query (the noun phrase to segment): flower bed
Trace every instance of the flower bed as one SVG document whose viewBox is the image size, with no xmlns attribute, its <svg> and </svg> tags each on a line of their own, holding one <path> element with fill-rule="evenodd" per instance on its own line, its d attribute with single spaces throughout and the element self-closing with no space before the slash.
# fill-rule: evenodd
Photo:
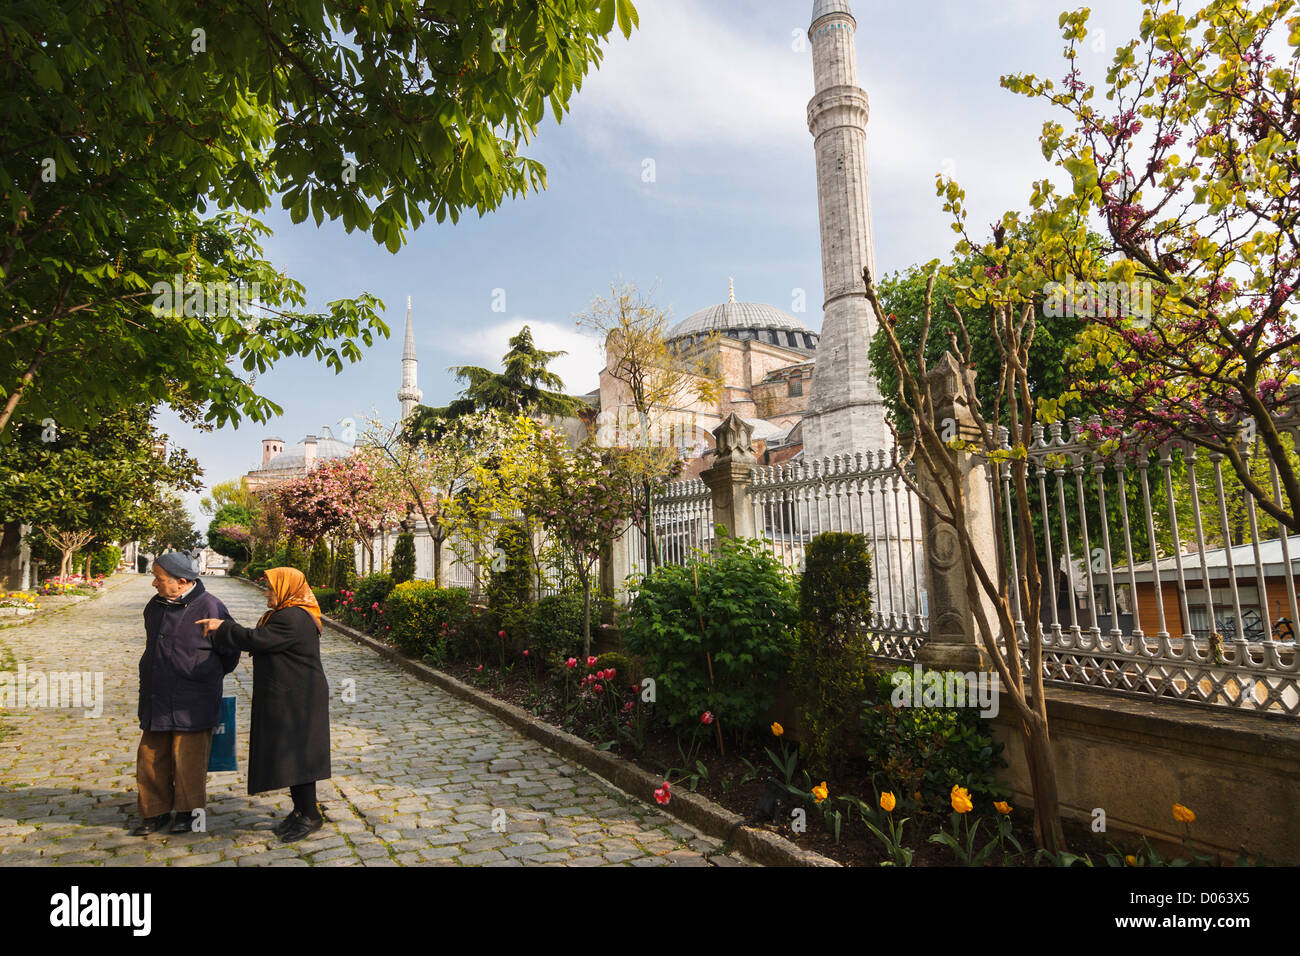
<svg viewBox="0 0 1300 956">
<path fill-rule="evenodd" d="M 39 607 L 36 593 L 22 591 L 6 592 L 0 591 L 0 617 L 19 617 L 33 614 Z"/>
<path fill-rule="evenodd" d="M 373 575 L 340 592 L 337 615 L 402 652 L 430 664 L 656 775 L 658 783 L 642 796 L 668 806 L 681 791 L 698 792 L 745 819 L 832 859 L 851 865 L 1166 865 L 1166 860 L 1145 842 L 1116 848 L 1083 826 L 1064 825 L 1069 853 L 1035 851 L 1033 812 L 1013 806 L 996 773 L 1005 764 L 964 674 L 884 667 L 871 661 L 864 621 L 869 610 L 870 559 L 862 535 L 820 535 L 809 547 L 806 572 L 798 581 L 755 544 L 731 539 L 687 566 L 664 566 L 638 580 L 635 599 L 621 620 L 622 645 L 588 654 L 575 621 L 580 607 L 571 593 L 535 605 L 503 588 L 489 589 L 489 606 L 476 606 L 465 590 L 409 581 L 395 588 L 387 575 Z M 791 716 L 801 729 L 798 747 L 772 715 L 782 692 L 792 699 Z M 942 706 L 918 689 L 962 685 L 962 704 Z M 1192 812 L 1179 805 L 1173 813 L 1186 828 L 1182 862 L 1210 862 L 1189 849 Z"/>
<path fill-rule="evenodd" d="M 47 578 L 37 586 L 36 593 L 42 596 L 88 595 L 94 593 L 104 586 L 104 578 L 102 574 L 87 578 L 79 574 Z"/>
<path fill-rule="evenodd" d="M 719 718 L 701 713 L 698 730 L 683 743 L 673 732 L 649 727 L 651 707 L 643 705 L 640 685 L 624 684 L 621 670 L 604 666 L 610 655 L 572 661 L 564 687 L 544 681 L 523 655 L 503 668 L 491 661 L 443 665 L 443 671 L 660 776 L 664 782 L 646 797 L 668 805 L 680 791 L 696 792 L 761 827 L 845 865 L 884 866 L 1162 866 L 1216 863 L 1185 845 L 1180 854 L 1162 854 L 1145 840 L 1105 840 L 1085 826 L 1064 821 L 1068 853 L 1056 855 L 1035 851 L 1032 810 L 977 796 L 956 784 L 939 800 L 879 788 L 867 766 L 841 776 L 814 780 L 803 774 L 798 748 L 785 742 L 784 728 L 775 723 L 762 738 L 718 751 L 712 730 Z M 776 820 L 759 821 L 754 809 L 768 790 L 771 779 L 783 795 Z M 1184 823 L 1188 839 L 1195 814 L 1180 804 L 1173 809 L 1174 819 Z M 609 729 L 616 718 L 624 732 L 612 738 Z"/>
</svg>

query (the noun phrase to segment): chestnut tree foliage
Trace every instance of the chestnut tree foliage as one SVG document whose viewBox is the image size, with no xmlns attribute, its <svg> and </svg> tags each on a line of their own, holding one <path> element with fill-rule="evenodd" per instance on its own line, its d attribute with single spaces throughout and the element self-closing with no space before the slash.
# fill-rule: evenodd
<svg viewBox="0 0 1300 956">
<path fill-rule="evenodd" d="M 201 471 L 196 461 L 184 450 L 168 445 L 167 436 L 153 428 L 151 409 L 141 407 L 112 411 L 93 426 L 78 430 L 63 430 L 31 424 L 21 425 L 3 452 L 3 468 L 0 472 L 0 516 L 21 516 L 47 539 L 78 540 L 78 545 L 63 547 L 65 568 L 71 551 L 95 541 L 102 543 L 150 538 L 161 532 L 175 493 L 197 490 Z M 2 553 L 17 547 L 16 529 L 7 529 Z"/>
<path fill-rule="evenodd" d="M 267 420 L 281 409 L 254 390 L 251 378 L 285 355 L 313 356 L 337 371 L 387 328 L 378 316 L 383 304 L 368 293 L 328 303 L 322 312 L 307 312 L 304 288 L 265 259 L 259 241 L 267 231 L 257 217 L 276 198 L 295 221 L 335 219 L 395 251 L 428 216 L 455 221 L 469 208 L 483 215 L 510 197 L 545 187 L 545 169 L 521 152 L 549 110 L 557 121 L 602 54 L 601 44 L 616 24 L 626 37 L 638 20 L 630 0 L 548 0 L 544 3 L 471 0 L 286 0 L 263 4 L 233 0 L 30 0 L 0 5 L 0 413 L 0 441 L 14 416 L 80 428 L 109 407 L 186 400 L 210 421 Z M 191 291 L 258 283 L 254 302 L 219 308 Z M 178 295 L 160 300 L 157 283 L 169 283 Z"/>
</svg>

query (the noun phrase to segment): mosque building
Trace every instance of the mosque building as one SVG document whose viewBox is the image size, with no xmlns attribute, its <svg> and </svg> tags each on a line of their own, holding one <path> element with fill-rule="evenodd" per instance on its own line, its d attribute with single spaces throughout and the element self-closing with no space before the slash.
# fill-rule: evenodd
<svg viewBox="0 0 1300 956">
<path fill-rule="evenodd" d="M 780 307 L 736 300 L 733 284 L 726 301 L 698 310 L 668 330 L 669 346 L 707 348 L 723 382 L 717 401 L 707 403 L 686 395 L 656 417 L 667 423 L 667 442 L 679 448 L 691 477 L 711 464 L 712 431 L 732 412 L 751 425 L 759 464 L 777 464 L 801 456 L 814 458 L 886 448 L 892 445 L 879 389 L 866 356 L 876 322 L 863 293 L 862 270 L 876 271 L 866 161 L 867 95 L 858 85 L 854 40 L 856 23 L 847 0 L 815 0 L 808 33 L 812 49 L 814 92 L 806 111 L 815 152 L 824 297 L 820 334 Z M 327 427 L 286 449 L 281 438 L 264 438 L 262 467 L 248 473 L 250 487 L 262 487 L 310 470 L 318 461 L 353 454 L 354 445 L 336 439 Z M 594 408 L 595 425 L 614 423 L 613 441 L 605 431 L 597 434 L 604 445 L 631 445 L 628 389 L 605 368 L 597 390 L 581 398 Z M 404 419 L 421 400 L 409 297 L 398 399 Z M 576 421 L 561 423 L 575 440 L 582 429 Z"/>
<path fill-rule="evenodd" d="M 891 447 L 881 394 L 868 360 L 868 348 L 877 323 L 864 294 L 863 271 L 876 275 L 866 158 L 867 95 L 858 84 L 854 38 L 857 25 L 847 0 L 815 0 L 808 34 L 812 47 L 814 92 L 806 111 L 816 159 L 824 296 L 821 333 L 813 332 L 794 316 L 769 304 L 736 301 L 733 287 L 726 302 L 699 310 L 668 330 L 669 346 L 709 345 L 723 381 L 718 402 L 707 404 L 682 396 L 678 408 L 664 409 L 662 417 L 672 422 L 669 440 L 678 446 L 687 464 L 686 475 L 692 477 L 711 464 L 712 431 L 732 412 L 751 425 L 759 465 L 776 464 L 801 456 L 819 458 Z M 605 421 L 627 421 L 628 390 L 606 370 L 601 375 L 598 406 Z"/>
</svg>

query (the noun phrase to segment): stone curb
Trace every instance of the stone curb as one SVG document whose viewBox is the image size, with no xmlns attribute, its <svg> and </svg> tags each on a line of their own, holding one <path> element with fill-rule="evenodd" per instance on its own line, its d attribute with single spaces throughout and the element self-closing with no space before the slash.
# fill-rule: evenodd
<svg viewBox="0 0 1300 956">
<path fill-rule="evenodd" d="M 662 783 L 662 779 L 569 733 L 537 719 L 517 706 L 499 700 L 423 663 L 405 656 L 400 651 L 325 616 L 323 620 L 329 627 L 378 654 L 409 673 L 493 715 L 538 743 L 597 774 L 629 795 L 649 794 Z M 776 833 L 744 826 L 743 818 L 694 793 L 674 793 L 670 804 L 655 808 L 673 815 L 708 836 L 725 841 L 730 839 L 732 847 L 750 860 L 768 866 L 840 867 L 839 863 L 817 853 L 801 849 Z"/>
</svg>

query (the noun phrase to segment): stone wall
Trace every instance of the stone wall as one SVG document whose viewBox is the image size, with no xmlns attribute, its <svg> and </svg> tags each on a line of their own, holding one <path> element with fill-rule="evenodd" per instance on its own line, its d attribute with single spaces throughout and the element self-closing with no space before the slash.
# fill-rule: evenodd
<svg viewBox="0 0 1300 956">
<path fill-rule="evenodd" d="M 1232 863 L 1244 845 L 1251 857 L 1261 852 L 1269 862 L 1300 864 L 1300 819 L 1295 812 L 1300 786 L 1300 727 L 1293 721 L 1162 701 L 1158 704 L 1053 687 L 1047 691 L 1049 727 L 1057 763 L 1058 789 L 1063 816 L 1090 824 L 1095 807 L 1106 811 L 1106 839 L 1126 835 L 1148 836 L 1158 849 L 1175 849 L 1183 842 L 1183 827 L 1172 819 L 1171 808 L 1176 801 L 1192 809 L 1198 819 L 1191 827 L 1192 844 L 1201 852 L 1215 852 Z M 993 721 L 994 737 L 1006 744 L 1005 756 L 1009 765 L 1001 777 L 1014 791 L 1013 804 L 1029 806 L 1029 777 L 1012 707 L 1004 693 L 1000 713 Z"/>
</svg>

